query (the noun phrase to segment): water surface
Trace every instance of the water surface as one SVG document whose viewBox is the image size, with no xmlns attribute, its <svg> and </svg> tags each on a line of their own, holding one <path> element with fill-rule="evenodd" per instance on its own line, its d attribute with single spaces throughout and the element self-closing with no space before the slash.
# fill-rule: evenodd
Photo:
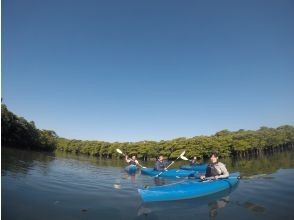
<svg viewBox="0 0 294 220">
<path fill-rule="evenodd" d="M 129 175 L 123 169 L 126 164 L 121 160 L 106 160 L 92 157 L 61 153 L 50 153 L 26 151 L 14 149 L 2 148 L 2 167 L 1 171 L 2 193 L 2 219 L 16 220 L 21 219 L 52 219 L 56 220 L 77 219 L 214 219 L 294 219 L 294 186 L 294 152 L 284 152 L 258 158 L 247 159 L 233 161 L 229 159 L 222 160 L 227 166 L 230 171 L 241 171 L 242 178 L 239 183 L 234 189 L 222 192 L 214 195 L 196 199 L 165 202 L 143 203 L 138 194 L 137 189 L 142 186 L 160 184 L 165 184 L 181 180 L 163 180 L 159 183 L 149 176 L 139 175 Z M 146 166 L 153 166 L 152 162 L 142 163 Z M 180 161 L 173 166 L 177 167 L 184 163 Z"/>
</svg>

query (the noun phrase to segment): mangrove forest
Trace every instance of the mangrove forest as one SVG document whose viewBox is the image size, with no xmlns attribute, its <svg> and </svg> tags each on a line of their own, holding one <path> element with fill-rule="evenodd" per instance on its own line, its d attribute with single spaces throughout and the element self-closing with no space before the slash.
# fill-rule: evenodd
<svg viewBox="0 0 294 220">
<path fill-rule="evenodd" d="M 1 133 L 2 141 L 2 146 L 9 147 L 14 147 L 26 149 L 44 150 L 51 151 L 55 150 L 80 154 L 86 154 L 99 157 L 112 158 L 122 157 L 116 151 L 117 147 L 129 155 L 134 155 L 143 160 L 156 158 L 159 154 L 171 159 L 176 158 L 183 150 L 187 150 L 185 156 L 190 157 L 196 156 L 206 158 L 213 151 L 217 151 L 221 157 L 227 157 L 231 156 L 238 157 L 245 157 L 253 155 L 259 155 L 268 152 L 282 151 L 288 149 L 293 149 L 294 145 L 294 127 L 290 125 L 284 125 L 276 128 L 262 127 L 257 130 L 245 130 L 241 129 L 237 131 L 222 130 L 210 136 L 197 136 L 190 138 L 183 137 L 170 140 L 153 141 L 147 140 L 136 142 L 112 142 L 68 139 L 60 137 L 52 130 L 41 130 L 36 127 L 33 121 L 29 122 L 22 117 L 20 117 L 9 111 L 6 105 L 1 104 L 1 123 L 2 129 Z"/>
</svg>

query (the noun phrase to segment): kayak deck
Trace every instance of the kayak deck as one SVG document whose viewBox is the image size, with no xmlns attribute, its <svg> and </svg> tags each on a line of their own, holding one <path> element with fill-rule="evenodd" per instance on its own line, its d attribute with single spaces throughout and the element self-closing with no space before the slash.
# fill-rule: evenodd
<svg viewBox="0 0 294 220">
<path fill-rule="evenodd" d="M 174 169 L 163 171 L 159 171 L 155 170 L 152 168 L 142 168 L 141 170 L 141 174 L 148 175 L 154 177 L 156 177 L 158 174 L 160 177 L 175 178 L 188 177 L 192 177 L 194 176 L 196 172 L 192 170 L 188 170 Z"/>
<path fill-rule="evenodd" d="M 145 189 L 138 189 L 139 194 L 144 202 L 161 201 L 179 200 L 184 199 L 188 199 L 200 197 L 208 195 L 222 191 L 231 188 L 238 183 L 240 174 L 237 172 L 231 174 L 228 178 L 215 180 L 207 180 L 203 181 L 198 179 L 199 180 L 186 180 L 179 182 L 167 185 L 150 187 Z"/>
</svg>

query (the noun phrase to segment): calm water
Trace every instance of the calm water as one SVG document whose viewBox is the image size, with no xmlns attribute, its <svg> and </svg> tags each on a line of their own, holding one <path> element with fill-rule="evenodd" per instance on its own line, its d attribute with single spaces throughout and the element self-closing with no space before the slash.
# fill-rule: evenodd
<svg viewBox="0 0 294 220">
<path fill-rule="evenodd" d="M 131 176 L 124 172 L 123 168 L 126 164 L 119 160 L 104 160 L 91 157 L 60 153 L 42 153 L 2 148 L 2 190 L 2 219 L 10 219 L 14 220 L 23 219 L 35 220 L 46 219 L 62 220 L 75 219 L 199 219 L 294 219 L 294 152 L 285 152 L 257 159 L 232 161 L 228 159 L 224 161 L 230 171 L 241 171 L 242 178 L 235 189 L 202 198 L 168 202 L 142 203 L 136 188 L 146 185 L 155 185 L 154 178 L 138 174 Z M 163 184 L 178 180 L 164 180 Z M 175 167 L 179 166 L 182 162 L 178 162 Z"/>
</svg>

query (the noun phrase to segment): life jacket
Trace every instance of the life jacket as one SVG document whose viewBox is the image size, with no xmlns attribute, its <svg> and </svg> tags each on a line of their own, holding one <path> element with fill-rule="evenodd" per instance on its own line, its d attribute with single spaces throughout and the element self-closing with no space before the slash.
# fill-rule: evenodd
<svg viewBox="0 0 294 220">
<path fill-rule="evenodd" d="M 209 165 L 207 166 L 205 175 L 206 177 L 210 177 L 213 176 L 212 173 L 212 169 L 211 164 L 207 164 Z"/>
<path fill-rule="evenodd" d="M 157 160 L 155 165 L 154 170 L 160 170 L 158 171 L 164 170 L 165 166 L 163 161 L 161 161 Z"/>
<path fill-rule="evenodd" d="M 222 174 L 220 170 L 216 168 L 218 166 L 218 162 L 214 164 L 209 164 L 206 169 L 206 175 L 204 176 L 209 177 L 220 175 Z"/>
<path fill-rule="evenodd" d="M 136 165 L 136 164 L 135 160 L 131 159 L 129 163 L 131 165 Z"/>
</svg>

